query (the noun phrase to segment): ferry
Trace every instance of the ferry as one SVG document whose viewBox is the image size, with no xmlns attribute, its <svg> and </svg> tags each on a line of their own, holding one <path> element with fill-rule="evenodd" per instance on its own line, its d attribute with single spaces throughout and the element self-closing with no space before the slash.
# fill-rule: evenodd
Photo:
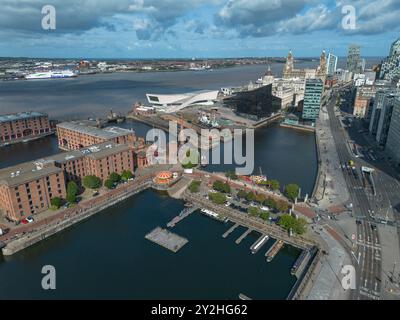
<svg viewBox="0 0 400 320">
<path fill-rule="evenodd" d="M 49 79 L 71 78 L 79 76 L 77 74 L 70 70 L 64 70 L 60 71 L 47 71 L 34 73 L 26 75 L 25 78 L 27 80 Z"/>
<path fill-rule="evenodd" d="M 210 210 L 206 209 L 201 209 L 201 212 L 206 215 L 210 217 L 219 221 L 227 222 L 226 221 L 228 220 L 225 218 L 220 217 L 220 215 Z"/>
<path fill-rule="evenodd" d="M 269 240 L 269 236 L 267 235 L 266 235 L 262 237 L 251 249 L 252 254 L 256 254 L 258 251 L 262 246 L 263 245 Z"/>
<path fill-rule="evenodd" d="M 271 262 L 280 250 L 284 245 L 284 242 L 281 240 L 277 240 L 272 247 L 268 250 L 266 254 L 267 258 L 267 262 Z"/>
</svg>

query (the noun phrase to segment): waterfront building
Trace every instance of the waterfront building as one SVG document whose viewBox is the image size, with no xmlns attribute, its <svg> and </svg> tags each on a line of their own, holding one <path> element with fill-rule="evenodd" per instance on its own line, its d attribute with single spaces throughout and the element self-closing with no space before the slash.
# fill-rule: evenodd
<svg viewBox="0 0 400 320">
<path fill-rule="evenodd" d="M 394 99 L 393 108 L 387 140 L 385 151 L 392 159 L 391 160 L 398 166 L 400 166 L 400 96 L 396 96 Z"/>
<path fill-rule="evenodd" d="M 258 120 L 262 118 L 267 118 L 275 113 L 280 111 L 280 107 L 282 103 L 279 98 L 273 96 L 272 91 L 272 84 L 269 85 L 258 87 L 253 90 L 250 90 L 237 93 L 234 96 L 224 99 L 223 102 L 225 106 L 233 109 L 240 115 L 251 119 Z"/>
<path fill-rule="evenodd" d="M 136 141 L 136 136 L 134 131 L 117 127 L 107 127 L 102 129 L 87 123 L 88 122 L 71 121 L 73 122 L 65 122 L 57 125 L 57 132 L 59 147 L 64 150 L 76 150 L 96 144 L 102 143 L 107 141 L 111 141 L 118 144 L 122 144 Z"/>
<path fill-rule="evenodd" d="M 362 68 L 362 64 L 360 46 L 354 44 L 349 46 L 348 52 L 347 63 L 347 70 L 348 70 L 354 74 L 361 73 L 362 73 L 363 69 Z"/>
<path fill-rule="evenodd" d="M 194 92 L 190 93 L 178 94 L 146 94 L 149 103 L 155 108 L 159 111 L 170 113 L 177 112 L 191 106 L 212 106 L 218 100 L 219 91 L 212 91 L 206 90 L 204 91 Z"/>
<path fill-rule="evenodd" d="M 394 104 L 396 99 L 396 95 L 390 94 L 389 94 L 385 96 L 381 111 L 377 129 L 376 140 L 380 146 L 385 146 L 386 144 L 389 130 L 393 111 Z"/>
<path fill-rule="evenodd" d="M 324 87 L 324 83 L 319 79 L 307 79 L 306 81 L 303 107 L 302 118 L 305 120 L 312 120 L 314 121 L 318 119 L 320 111 L 321 105 L 322 96 Z"/>
<path fill-rule="evenodd" d="M 57 197 L 66 198 L 66 184 L 70 181 L 80 182 L 85 176 L 94 175 L 105 181 L 112 172 L 122 173 L 125 169 L 134 172 L 136 167 L 147 166 L 146 160 L 142 158 L 146 146 L 142 143 L 117 144 L 113 142 L 106 142 L 78 150 L 57 154 L 47 158 L 17 165 L 0 170 L 0 208 L 8 219 L 15 221 L 19 221 L 25 217 L 45 211 L 51 206 L 51 199 Z"/>
<path fill-rule="evenodd" d="M 305 79 L 297 78 L 292 78 L 290 79 L 275 79 L 273 85 L 273 94 L 279 97 L 280 93 L 277 92 L 281 91 L 281 93 L 282 93 L 280 98 L 287 101 L 288 103 L 289 97 L 284 97 L 284 92 L 288 93 L 288 90 L 293 90 L 293 95 L 292 99 L 293 103 L 294 106 L 298 106 L 299 102 L 303 100 L 304 98 L 305 85 L 306 81 Z M 285 104 L 284 100 L 281 104 Z"/>
<path fill-rule="evenodd" d="M 42 113 L 38 112 L 23 112 L 19 113 L 2 115 L 0 117 L 0 144 L 5 143 L 11 143 L 28 139 L 32 139 L 39 136 L 51 133 L 50 123 L 47 114 Z"/>
<path fill-rule="evenodd" d="M 335 73 L 337 69 L 338 57 L 334 55 L 331 53 L 329 53 L 327 63 L 327 67 L 326 72 L 328 76 L 333 76 Z"/>
<path fill-rule="evenodd" d="M 380 78 L 392 81 L 398 81 L 400 78 L 400 38 L 399 38 L 392 44 L 389 55 L 383 62 L 381 68 L 380 74 Z"/>
<path fill-rule="evenodd" d="M 323 81 L 325 81 L 327 64 L 325 51 L 322 52 L 320 59 L 320 63 L 317 69 L 294 69 L 294 57 L 291 50 L 287 57 L 286 63 L 283 70 L 283 78 L 286 79 L 296 78 L 307 79 L 319 78 Z"/>
</svg>

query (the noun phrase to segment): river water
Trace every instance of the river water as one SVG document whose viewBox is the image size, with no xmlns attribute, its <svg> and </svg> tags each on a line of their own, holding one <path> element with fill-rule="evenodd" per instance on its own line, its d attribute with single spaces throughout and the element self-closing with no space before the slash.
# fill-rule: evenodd
<svg viewBox="0 0 400 320">
<path fill-rule="evenodd" d="M 272 241 L 265 245 L 258 254 L 252 255 L 249 249 L 259 235 L 251 234 L 238 246 L 234 242 L 245 230 L 241 227 L 225 240 L 222 236 L 229 226 L 195 213 L 172 230 L 190 241 L 177 255 L 146 240 L 143 236 L 158 226 L 163 226 L 183 209 L 183 203 L 151 191 L 146 191 L 72 228 L 10 258 L 0 258 L 0 299 L 13 298 L 69 298 L 196 299 L 237 299 L 240 292 L 255 299 L 285 299 L 296 279 L 290 275 L 290 270 L 300 251 L 287 245 L 270 264 L 266 262 L 264 255 Z M 195 72 L 98 75 L 69 80 L 0 83 L 0 97 L 1 113 L 28 110 L 38 110 L 48 112 L 51 116 L 66 119 L 103 116 L 111 107 L 115 110 L 126 112 L 135 101 L 142 100 L 146 92 L 166 93 L 183 92 L 204 89 L 218 89 L 223 86 L 244 84 L 261 76 L 267 66 L 250 66 L 200 73 Z M 314 135 L 283 128 L 275 125 L 256 130 L 255 145 L 255 174 L 260 170 L 270 178 L 278 179 L 282 185 L 293 182 L 300 185 L 304 193 L 311 193 L 316 175 L 317 161 Z M 0 168 L 58 153 L 56 137 L 48 137 L 34 142 L 15 145 L 0 149 Z M 57 271 L 57 290 L 49 292 L 41 289 L 41 268 L 45 265 L 54 265 Z M 123 126 L 135 129 L 138 135 L 144 136 L 150 127 L 136 122 L 128 122 Z M 207 170 L 220 171 L 231 169 L 230 165 L 210 165 Z M 273 71 L 278 73 L 283 65 L 273 65 Z"/>
</svg>

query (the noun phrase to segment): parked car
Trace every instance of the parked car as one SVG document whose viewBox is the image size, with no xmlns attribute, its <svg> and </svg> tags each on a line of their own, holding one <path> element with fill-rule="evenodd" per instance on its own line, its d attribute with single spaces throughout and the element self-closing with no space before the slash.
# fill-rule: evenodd
<svg viewBox="0 0 400 320">
<path fill-rule="evenodd" d="M 29 217 L 22 219 L 21 222 L 22 224 L 26 225 L 34 222 L 34 218 L 30 216 Z"/>
</svg>

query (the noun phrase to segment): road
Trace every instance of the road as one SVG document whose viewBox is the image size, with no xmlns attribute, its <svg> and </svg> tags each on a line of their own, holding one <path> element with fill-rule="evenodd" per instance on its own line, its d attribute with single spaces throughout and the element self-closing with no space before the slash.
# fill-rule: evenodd
<svg viewBox="0 0 400 320">
<path fill-rule="evenodd" d="M 372 229 L 373 221 L 370 214 L 373 210 L 368 193 L 365 188 L 360 174 L 358 178 L 351 172 L 346 172 L 344 176 L 350 195 L 353 206 L 354 217 L 359 220 L 360 223 L 357 228 L 357 239 L 354 243 L 353 250 L 353 255 L 357 272 L 357 290 L 354 290 L 352 298 L 357 300 L 372 299 L 381 299 L 381 275 L 382 267 L 381 262 L 380 243 L 378 231 Z M 362 164 L 358 158 L 354 157 L 348 146 L 345 130 L 337 117 L 335 113 L 335 109 L 337 94 L 335 93 L 327 106 L 330 120 L 332 133 L 335 143 L 340 162 L 339 166 L 353 160 L 359 169 Z"/>
</svg>

